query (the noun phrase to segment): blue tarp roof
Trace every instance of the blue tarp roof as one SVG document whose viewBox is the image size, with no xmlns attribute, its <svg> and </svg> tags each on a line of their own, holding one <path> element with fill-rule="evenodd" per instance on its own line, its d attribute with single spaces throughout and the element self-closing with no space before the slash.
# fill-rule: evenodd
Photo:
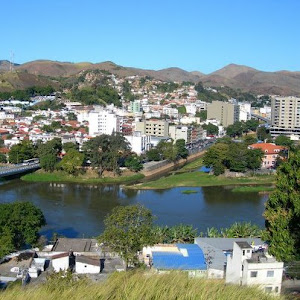
<svg viewBox="0 0 300 300">
<path fill-rule="evenodd" d="M 153 266 L 158 269 L 165 270 L 205 270 L 207 269 L 203 252 L 199 246 L 195 244 L 175 244 L 180 249 L 186 249 L 188 256 L 184 256 L 181 252 L 164 252 L 154 251 L 152 252 L 153 260 Z"/>
<path fill-rule="evenodd" d="M 208 173 L 212 170 L 211 169 L 210 167 L 202 166 L 199 171 L 202 172 Z"/>
</svg>

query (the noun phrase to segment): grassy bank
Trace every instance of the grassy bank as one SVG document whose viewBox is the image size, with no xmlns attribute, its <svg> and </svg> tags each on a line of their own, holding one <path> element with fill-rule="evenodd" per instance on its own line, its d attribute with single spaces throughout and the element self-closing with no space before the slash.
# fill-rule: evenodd
<svg viewBox="0 0 300 300">
<path fill-rule="evenodd" d="M 25 181 L 36 182 L 60 182 L 65 183 L 69 182 L 76 183 L 104 184 L 120 184 L 134 182 L 141 179 L 145 176 L 141 174 L 123 175 L 116 177 L 93 177 L 85 175 L 81 175 L 75 176 L 59 171 L 55 171 L 51 173 L 39 170 L 39 171 L 22 176 L 21 179 Z"/>
<path fill-rule="evenodd" d="M 184 165 L 180 170 L 181 171 L 185 171 L 194 170 L 199 168 L 203 166 L 203 159 L 204 158 L 200 157 L 196 159 L 195 160 Z"/>
<path fill-rule="evenodd" d="M 237 285 L 225 285 L 223 280 L 189 279 L 185 273 L 173 273 L 161 275 L 151 275 L 140 272 L 124 272 L 120 273 L 116 273 L 109 277 L 107 281 L 95 283 L 84 280 L 74 282 L 64 278 L 60 278 L 51 281 L 39 286 L 31 286 L 24 288 L 16 286 L 8 289 L 0 294 L 0 300 L 20 300 L 61 299 L 59 300 L 70 299 L 76 300 L 83 299 L 118 299 L 122 300 L 173 299 L 181 300 L 186 299 L 204 300 L 215 299 L 258 300 L 264 300 L 275 299 L 271 296 L 262 292 L 255 287 L 241 287 Z M 277 297 L 276 299 L 285 299 L 282 297 Z"/>
<path fill-rule="evenodd" d="M 255 185 L 251 186 L 244 186 L 236 187 L 231 190 L 234 192 L 270 192 L 274 190 L 275 188 L 275 186 L 258 186 Z"/>
<path fill-rule="evenodd" d="M 271 184 L 275 182 L 275 175 L 268 175 L 251 177 L 233 178 L 229 178 L 222 176 L 217 176 L 211 175 L 201 172 L 190 172 L 186 173 L 182 173 L 171 175 L 167 177 L 163 177 L 157 180 L 134 185 L 129 188 L 144 189 L 164 189 L 181 186 L 188 187 L 214 186 L 233 185 L 244 185 L 248 184 L 257 185 Z"/>
</svg>

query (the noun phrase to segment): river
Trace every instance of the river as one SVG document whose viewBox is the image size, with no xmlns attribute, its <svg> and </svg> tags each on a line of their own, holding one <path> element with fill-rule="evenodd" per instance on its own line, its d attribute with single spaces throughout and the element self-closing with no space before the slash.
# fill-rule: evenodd
<svg viewBox="0 0 300 300">
<path fill-rule="evenodd" d="M 104 229 L 103 219 L 115 206 L 139 203 L 150 209 L 156 217 L 156 223 L 162 225 L 191 224 L 199 230 L 205 232 L 208 227 L 215 227 L 219 228 L 226 227 L 234 222 L 247 221 L 263 226 L 265 221 L 262 216 L 264 209 L 264 204 L 268 196 L 255 193 L 242 193 L 232 192 L 230 187 L 213 187 L 191 188 L 198 192 L 194 194 L 181 194 L 182 190 L 190 189 L 181 187 L 164 190 L 132 190 L 124 189 L 116 185 L 105 186 L 76 184 L 32 183 L 22 181 L 18 179 L 0 182 L 0 203 L 19 201 L 30 201 L 42 210 L 46 218 L 47 224 L 40 232 L 50 238 L 54 232 L 70 237 L 91 237 L 99 235 Z"/>
</svg>

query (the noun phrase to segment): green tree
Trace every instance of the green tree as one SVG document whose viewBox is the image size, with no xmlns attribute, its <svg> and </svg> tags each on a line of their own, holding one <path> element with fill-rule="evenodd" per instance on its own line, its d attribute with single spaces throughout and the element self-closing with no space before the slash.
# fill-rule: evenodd
<svg viewBox="0 0 300 300">
<path fill-rule="evenodd" d="M 247 131 L 244 123 L 238 121 L 233 124 L 228 126 L 226 130 L 227 135 L 231 137 L 241 137 L 243 133 L 243 132 Z"/>
<path fill-rule="evenodd" d="M 124 206 L 115 207 L 109 215 L 104 219 L 105 228 L 104 232 L 99 237 L 99 241 L 104 243 L 113 251 L 119 254 L 125 262 L 125 268 L 138 262 L 137 254 L 145 246 L 152 245 L 154 241 L 152 230 L 153 222 L 153 218 L 151 211 L 139 205 Z"/>
<path fill-rule="evenodd" d="M 258 143 L 257 142 L 257 138 L 251 135 L 247 135 L 245 136 L 244 136 L 243 140 L 244 144 L 246 144 L 248 146 L 252 144 Z"/>
<path fill-rule="evenodd" d="M 67 114 L 67 116 L 68 120 L 77 121 L 77 115 L 75 113 L 71 112 Z"/>
<path fill-rule="evenodd" d="M 161 160 L 161 156 L 159 151 L 157 150 L 159 149 L 153 148 L 149 150 L 146 153 L 146 157 L 147 157 L 149 161 L 159 161 Z"/>
<path fill-rule="evenodd" d="M 197 229 L 193 228 L 193 226 L 191 225 L 179 224 L 180 225 L 170 226 L 172 227 L 166 226 L 157 226 L 153 227 L 153 233 L 155 241 L 155 243 L 192 243 L 194 242 L 195 237 L 197 237 Z"/>
<path fill-rule="evenodd" d="M 300 258 L 300 152 L 299 150 L 294 153 L 291 153 L 288 161 L 281 164 L 277 170 L 277 176 L 276 189 L 270 196 L 266 204 L 266 208 L 264 213 L 266 229 L 263 238 L 269 242 L 269 253 L 275 256 L 278 260 L 286 262 Z"/>
<path fill-rule="evenodd" d="M 247 168 L 253 170 L 259 169 L 261 166 L 262 161 L 264 154 L 261 149 L 248 149 L 246 154 Z"/>
<path fill-rule="evenodd" d="M 268 130 L 267 130 L 265 126 L 261 126 L 257 128 L 257 132 L 256 130 L 258 140 L 259 140 L 263 141 L 269 138 L 270 137 L 271 137 Z"/>
<path fill-rule="evenodd" d="M 207 131 L 207 135 L 218 135 L 219 131 L 218 126 L 214 125 L 211 123 L 207 124 L 205 124 L 202 126 L 204 130 L 205 129 Z"/>
<path fill-rule="evenodd" d="M 64 143 L 62 147 L 63 147 L 63 149 L 66 153 L 72 149 L 75 150 L 79 150 L 79 145 L 77 143 L 67 142 L 68 143 Z"/>
<path fill-rule="evenodd" d="M 174 162 L 177 160 L 178 156 L 177 148 L 174 145 L 172 140 L 170 141 L 163 141 L 163 140 L 159 142 L 157 146 L 157 149 L 164 159 Z"/>
<path fill-rule="evenodd" d="M 12 146 L 10 151 L 9 154 L 9 162 L 12 163 L 20 163 L 24 161 L 25 160 L 33 158 L 35 154 L 33 145 L 31 141 L 27 140 L 23 140 L 22 142 L 16 145 Z"/>
<path fill-rule="evenodd" d="M 186 148 L 185 140 L 183 139 L 178 139 L 177 141 L 176 139 L 175 146 L 177 150 L 177 154 L 179 158 L 183 158 L 185 159 L 187 158 L 189 154 L 187 149 Z"/>
<path fill-rule="evenodd" d="M 125 167 L 132 171 L 137 172 L 143 169 L 143 165 L 140 157 L 136 156 L 137 155 L 133 155 L 129 157 L 125 160 Z"/>
<path fill-rule="evenodd" d="M 40 167 L 46 171 L 54 172 L 52 171 L 54 171 L 58 160 L 56 154 L 53 152 L 49 153 L 46 153 L 42 156 L 39 158 L 40 162 Z"/>
<path fill-rule="evenodd" d="M 13 203 L 5 204 L 0 204 L 0 257 L 14 250 L 19 249 L 26 245 L 34 245 L 37 241 L 39 236 L 39 232 L 40 228 L 46 224 L 45 219 L 41 210 L 29 202 L 17 202 Z"/>
<path fill-rule="evenodd" d="M 46 144 L 39 143 L 36 150 L 36 153 L 40 160 L 40 165 L 42 169 L 52 172 L 54 170 L 58 160 L 58 156 L 59 154 L 62 150 L 62 146 L 61 139 L 57 138 L 55 138 L 51 140 L 45 143 Z"/>
<path fill-rule="evenodd" d="M 75 175 L 83 164 L 84 160 L 84 154 L 74 149 L 70 149 L 59 163 L 58 166 L 60 168 L 67 173 Z"/>
<path fill-rule="evenodd" d="M 228 149 L 227 156 L 225 159 L 225 164 L 230 170 L 231 171 L 239 172 L 243 172 L 246 170 L 247 164 L 247 153 L 248 149 L 247 148 L 244 144 L 236 143 L 231 143 Z"/>
<path fill-rule="evenodd" d="M 275 138 L 275 143 L 276 145 L 285 146 L 291 148 L 293 145 L 293 141 L 288 137 L 284 135 L 280 135 Z"/>
<path fill-rule="evenodd" d="M 196 116 L 195 114 L 196 117 L 200 117 L 200 118 L 201 121 L 205 121 L 207 118 L 207 110 L 201 110 L 200 112 L 196 112 Z"/>
<path fill-rule="evenodd" d="M 6 155 L 2 153 L 0 153 L 0 163 L 6 163 L 7 162 Z"/>
<path fill-rule="evenodd" d="M 83 151 L 87 160 L 90 160 L 92 167 L 97 168 L 100 176 L 106 170 L 112 170 L 116 174 L 120 173 L 120 168 L 121 159 L 127 157 L 130 151 L 130 147 L 128 143 L 124 137 L 119 133 L 114 133 L 111 135 L 106 135 L 104 134 L 96 137 L 90 140 L 83 145 Z"/>
</svg>

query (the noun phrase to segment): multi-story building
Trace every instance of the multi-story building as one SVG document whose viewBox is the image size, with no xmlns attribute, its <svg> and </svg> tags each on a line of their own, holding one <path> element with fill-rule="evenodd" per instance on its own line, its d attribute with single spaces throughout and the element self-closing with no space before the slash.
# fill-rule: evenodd
<svg viewBox="0 0 300 300">
<path fill-rule="evenodd" d="M 113 111 L 104 109 L 103 108 L 99 110 L 91 111 L 89 114 L 89 135 L 93 136 L 97 136 L 102 134 L 106 134 L 110 135 L 114 132 L 121 132 L 122 126 L 122 117 L 116 115 Z"/>
<path fill-rule="evenodd" d="M 172 125 L 170 126 L 169 127 L 169 136 L 175 141 L 179 139 L 184 139 L 186 144 L 191 144 L 199 142 L 203 137 L 203 131 L 202 127 L 198 126 L 190 126 L 176 125 Z"/>
<path fill-rule="evenodd" d="M 141 101 L 139 100 L 133 100 L 135 101 L 131 101 L 129 105 L 128 110 L 133 113 L 138 113 L 143 111 L 142 104 L 141 106 Z"/>
<path fill-rule="evenodd" d="M 248 146 L 248 149 L 260 149 L 264 154 L 263 158 L 262 159 L 261 168 L 266 169 L 275 168 L 276 164 L 276 162 L 278 158 L 282 152 L 287 150 L 286 147 L 281 146 L 270 143 L 257 143 Z"/>
<path fill-rule="evenodd" d="M 239 121 L 239 105 L 233 103 L 218 101 L 212 101 L 212 103 L 208 105 L 207 106 L 207 118 L 210 119 L 215 119 L 219 120 L 221 124 L 225 127 L 231 125 L 237 121 Z"/>
<path fill-rule="evenodd" d="M 139 155 L 142 154 L 143 154 L 151 148 L 151 136 L 150 136 L 143 134 L 139 131 L 136 131 L 131 135 L 124 136 L 125 138 L 129 143 L 131 147 L 132 151 Z"/>
<path fill-rule="evenodd" d="M 144 120 L 137 122 L 136 123 L 136 131 L 140 131 L 145 134 L 147 135 L 161 137 L 168 137 L 169 129 L 169 124 L 168 122 L 164 120 L 159 120 L 151 119 L 149 120 Z"/>
<path fill-rule="evenodd" d="M 273 138 L 282 134 L 290 137 L 293 135 L 300 137 L 300 98 L 289 96 L 291 97 L 273 97 L 271 101 L 271 125 L 270 132 Z"/>
<path fill-rule="evenodd" d="M 269 255 L 265 249 L 259 249 L 255 252 L 248 242 L 234 242 L 232 254 L 227 256 L 226 277 L 226 283 L 231 283 L 241 285 L 256 285 L 267 292 L 271 292 L 275 294 L 280 294 L 282 281 L 283 267 L 284 266 L 283 262 L 278 262 L 273 256 Z"/>
<path fill-rule="evenodd" d="M 246 121 L 251 119 L 251 104 L 249 103 L 240 103 L 238 104 L 239 106 L 239 121 Z"/>
</svg>

